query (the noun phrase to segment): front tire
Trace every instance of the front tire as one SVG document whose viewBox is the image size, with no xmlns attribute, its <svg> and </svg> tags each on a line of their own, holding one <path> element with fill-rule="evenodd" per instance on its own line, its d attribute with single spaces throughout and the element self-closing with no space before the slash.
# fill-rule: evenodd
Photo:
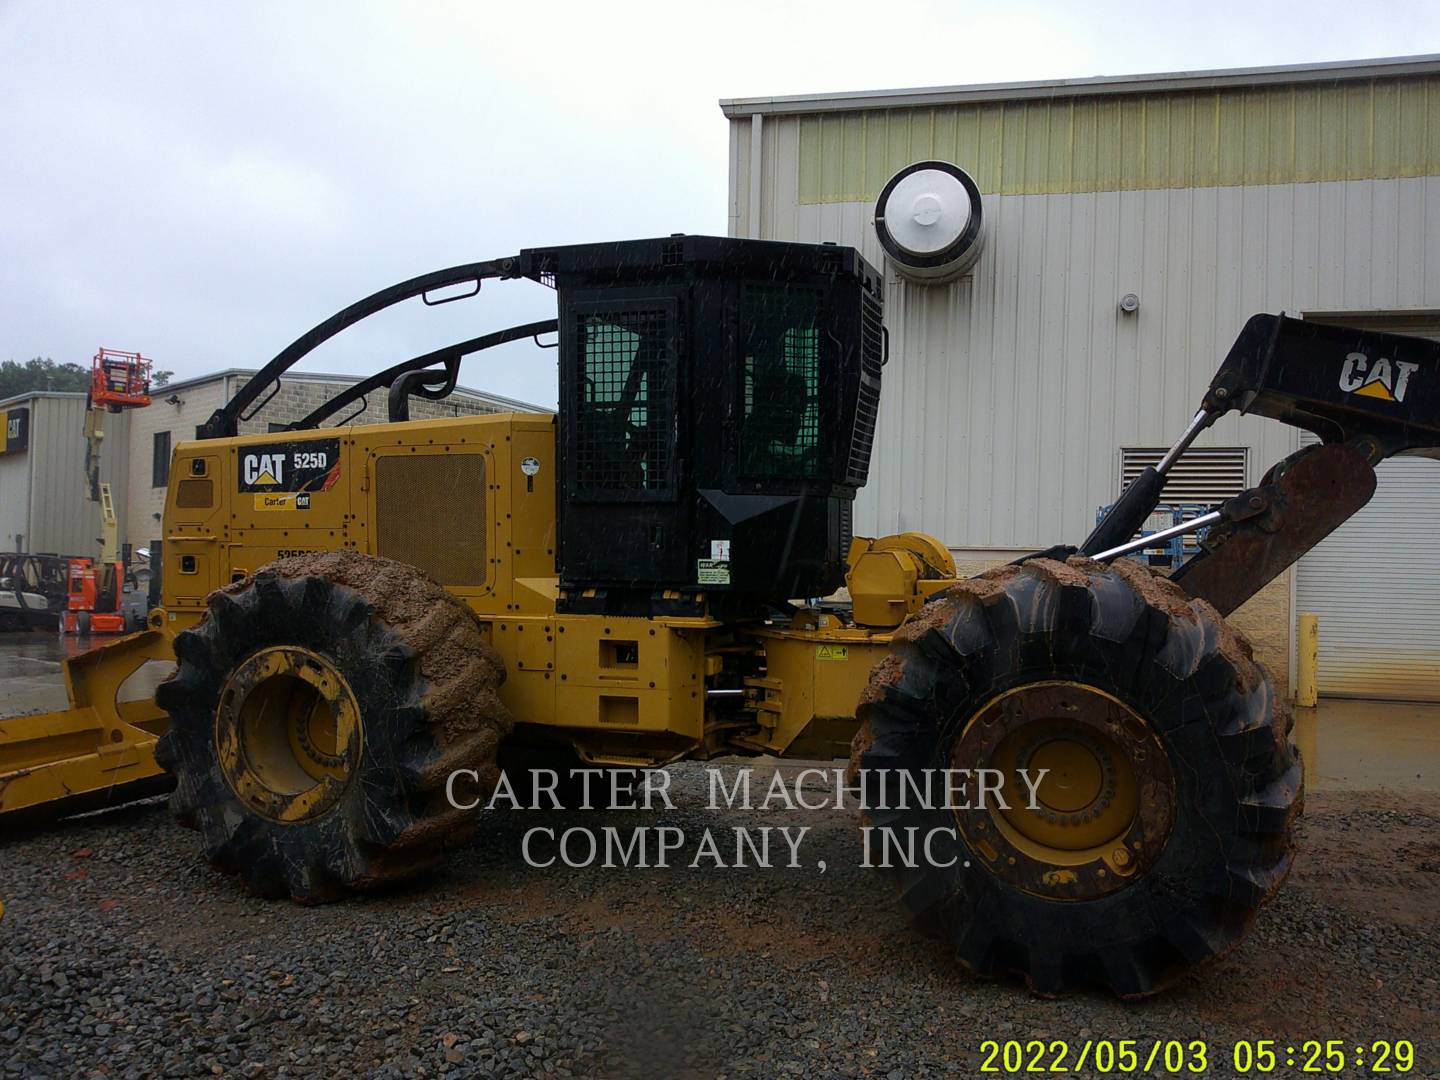
<svg viewBox="0 0 1440 1080">
<path fill-rule="evenodd" d="M 176 638 L 177 673 L 157 689 L 157 702 L 171 714 L 171 726 L 156 746 L 156 760 L 177 778 L 170 808 L 180 822 L 201 832 L 207 859 L 254 893 L 316 903 L 412 877 L 429 869 L 473 830 L 473 814 L 453 808 L 446 797 L 446 781 L 457 768 L 475 770 L 482 801 L 498 780 L 495 752 L 513 723 L 496 694 L 505 670 L 469 608 L 412 566 L 351 551 L 285 558 L 210 596 L 206 618 Z M 468 800 L 478 785 L 466 784 Z"/>
<path fill-rule="evenodd" d="M 900 837 L 940 832 L 930 858 L 889 868 L 906 907 L 923 925 L 951 941 L 962 964 L 981 975 L 1017 974 L 1042 995 L 1095 986 L 1128 998 L 1149 995 L 1235 946 L 1291 868 L 1294 821 L 1302 805 L 1302 770 L 1287 711 L 1246 644 L 1211 607 L 1134 563 L 1101 564 L 1075 557 L 1064 563 L 1039 558 L 961 582 L 933 600 L 896 633 L 892 656 L 877 666 L 861 705 L 851 765 L 865 792 L 870 826 Z M 1002 797 L 977 808 L 974 785 L 947 810 L 937 800 L 897 799 L 893 793 L 940 769 L 994 769 Z M 1021 777 L 1038 781 L 1034 800 Z"/>
</svg>

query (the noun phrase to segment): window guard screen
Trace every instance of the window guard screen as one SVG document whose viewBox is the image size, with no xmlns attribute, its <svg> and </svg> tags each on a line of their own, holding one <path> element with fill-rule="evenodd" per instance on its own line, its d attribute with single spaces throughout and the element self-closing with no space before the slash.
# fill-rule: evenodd
<svg viewBox="0 0 1440 1080">
<path fill-rule="evenodd" d="M 821 442 L 821 349 L 820 332 L 821 290 L 810 288 L 747 285 L 743 290 L 740 317 L 743 354 L 740 474 L 754 478 L 814 478 L 823 474 L 824 465 Z"/>
<path fill-rule="evenodd" d="M 581 310 L 574 315 L 576 342 L 575 484 L 586 492 L 661 493 L 670 490 L 674 419 L 672 397 L 675 366 L 671 343 L 671 310 L 666 306 L 648 307 L 637 306 L 603 310 Z"/>
</svg>

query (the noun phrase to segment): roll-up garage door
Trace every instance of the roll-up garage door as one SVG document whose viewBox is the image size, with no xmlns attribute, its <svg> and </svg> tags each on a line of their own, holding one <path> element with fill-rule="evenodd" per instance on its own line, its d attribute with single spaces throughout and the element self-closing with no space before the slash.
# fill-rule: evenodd
<svg viewBox="0 0 1440 1080">
<path fill-rule="evenodd" d="M 1319 618 L 1318 690 L 1322 695 L 1440 702 L 1440 461 L 1402 457 L 1387 460 L 1377 468 L 1377 491 L 1370 503 L 1299 562 L 1297 576 L 1296 612 L 1314 612 Z M 1319 320 L 1440 339 L 1440 316 L 1392 318 L 1346 315 Z"/>
</svg>

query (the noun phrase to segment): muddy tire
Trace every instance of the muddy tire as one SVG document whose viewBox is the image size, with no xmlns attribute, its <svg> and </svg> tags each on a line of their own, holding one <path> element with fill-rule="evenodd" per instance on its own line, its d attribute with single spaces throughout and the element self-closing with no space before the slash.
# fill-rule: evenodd
<svg viewBox="0 0 1440 1080">
<path fill-rule="evenodd" d="M 1291 717 L 1246 644 L 1210 606 L 1131 561 L 1106 566 L 1074 557 L 1066 563 L 1038 559 L 962 582 L 933 600 L 897 632 L 892 655 L 876 667 L 862 701 L 851 763 L 867 799 L 872 862 L 880 863 L 877 829 L 935 839 L 928 859 L 919 848 L 912 867 L 897 847 L 889 862 L 904 905 L 923 927 L 951 941 L 962 964 L 982 976 L 1019 975 L 1037 993 L 1051 995 L 1091 986 L 1126 997 L 1147 996 L 1234 947 L 1290 870 L 1294 823 L 1303 801 L 1301 760 L 1290 738 Z M 904 782 L 923 786 L 925 770 L 994 768 L 1001 796 L 978 808 L 976 777 L 950 800 L 896 797 Z M 1040 783 L 1031 799 L 1021 773 Z"/>
<path fill-rule="evenodd" d="M 157 746 L 156 760 L 177 779 L 170 806 L 178 821 L 202 833 L 206 858 L 253 893 L 315 904 L 422 874 L 473 832 L 474 815 L 451 807 L 445 785 L 454 769 L 473 770 L 479 780 L 462 788 L 467 800 L 488 794 L 498 780 L 497 749 L 513 723 L 496 693 L 504 678 L 503 661 L 485 641 L 475 616 L 463 603 L 409 565 L 352 552 L 333 552 L 282 559 L 211 595 L 204 620 L 176 637 L 177 673 L 157 689 L 157 702 L 171 714 L 171 726 Z"/>
</svg>

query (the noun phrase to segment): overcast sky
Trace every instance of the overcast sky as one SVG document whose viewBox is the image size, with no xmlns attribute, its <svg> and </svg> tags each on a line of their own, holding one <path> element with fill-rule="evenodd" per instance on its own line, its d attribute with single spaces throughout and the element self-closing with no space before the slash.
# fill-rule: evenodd
<svg viewBox="0 0 1440 1080">
<path fill-rule="evenodd" d="M 141 351 L 181 378 L 228 366 L 258 366 L 314 323 L 371 291 L 421 272 L 538 245 L 726 229 L 727 131 L 718 98 L 1326 61 L 1440 51 L 1440 3 L 921 3 L 567 2 L 441 3 L 68 3 L 55 0 L 0 0 L 0 358 L 87 362 L 98 345 Z M 553 313 L 553 294 L 536 284 L 493 283 L 472 300 L 429 311 L 417 302 L 331 341 L 302 366 L 365 374 L 431 347 Z M 521 344 L 468 360 L 461 383 L 553 406 L 556 355 Z"/>
</svg>

